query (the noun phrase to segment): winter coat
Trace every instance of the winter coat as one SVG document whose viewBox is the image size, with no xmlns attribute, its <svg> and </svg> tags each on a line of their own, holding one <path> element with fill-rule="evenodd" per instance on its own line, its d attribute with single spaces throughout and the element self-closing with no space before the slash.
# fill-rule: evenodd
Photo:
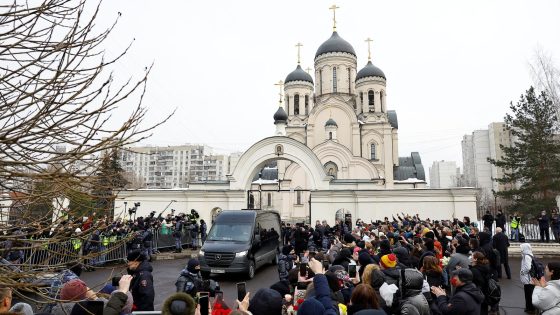
<svg viewBox="0 0 560 315">
<path fill-rule="evenodd" d="M 93 302 L 90 300 L 85 300 L 81 301 L 76 301 L 61 303 L 57 303 L 53 308 L 51 311 L 51 314 L 56 315 L 70 315 L 75 305 L 79 303 L 83 305 L 84 304 L 88 305 L 86 304 L 89 302 Z M 99 298 L 93 301 L 99 301 L 107 304 L 107 300 L 103 298 Z"/>
<path fill-rule="evenodd" d="M 488 283 L 491 275 L 489 266 L 485 265 L 474 265 L 476 266 L 471 266 L 471 268 L 470 269 L 473 275 L 473 280 L 472 282 L 484 293 L 482 294 L 487 294 L 488 292 Z"/>
<path fill-rule="evenodd" d="M 506 221 L 506 218 L 504 214 L 502 213 L 498 213 L 495 219 L 496 223 L 496 227 L 500 227 L 505 231 L 504 229 Z"/>
<path fill-rule="evenodd" d="M 548 282 L 546 287 L 536 286 L 533 292 L 532 299 L 532 304 L 537 308 L 542 311 L 543 311 L 542 315 L 549 315 L 560 314 L 560 280 L 552 280 Z"/>
<path fill-rule="evenodd" d="M 184 292 L 188 294 L 194 298 L 196 294 L 202 287 L 203 283 L 202 278 L 199 273 L 195 274 L 190 272 L 185 268 L 181 272 L 175 284 L 176 288 L 176 292 Z"/>
<path fill-rule="evenodd" d="M 414 269 L 406 269 L 404 272 L 404 278 L 402 281 L 403 290 L 401 304 L 401 315 L 430 315 L 431 313 L 429 304 L 421 291 L 423 286 L 424 279 L 422 273 Z"/>
<path fill-rule="evenodd" d="M 485 298 L 481 291 L 472 283 L 467 283 L 462 286 L 457 288 L 455 294 L 450 298 L 446 296 L 439 296 L 437 299 L 438 308 L 442 315 L 480 315 L 481 305 Z"/>
<path fill-rule="evenodd" d="M 548 215 L 543 215 L 545 216 L 542 216 L 537 219 L 539 226 L 540 229 L 548 229 L 550 226 L 550 220 Z"/>
<path fill-rule="evenodd" d="M 530 272 L 532 264 L 532 249 L 530 244 L 526 243 L 522 243 L 520 246 L 521 248 L 522 258 L 520 272 L 520 280 L 522 284 L 531 284 L 531 279 Z"/>
<path fill-rule="evenodd" d="M 364 310 L 359 311 L 355 313 L 353 314 L 355 315 L 386 315 L 388 314 L 384 311 L 380 309 L 366 309 Z"/>
<path fill-rule="evenodd" d="M 288 280 L 288 276 L 289 272 L 292 268 L 293 264 L 290 258 L 284 254 L 280 254 L 278 260 L 278 265 L 279 279 L 282 280 Z"/>
<path fill-rule="evenodd" d="M 119 315 L 121 312 L 126 303 L 128 298 L 127 294 L 126 294 L 122 292 L 118 292 L 113 294 L 105 306 L 103 311 L 103 315 Z"/>
<path fill-rule="evenodd" d="M 322 274 L 318 274 L 313 277 L 313 282 L 315 290 L 315 298 L 324 306 L 325 310 L 324 315 L 337 315 L 337 312 L 334 307 L 330 295 L 330 288 L 329 288 L 326 276 Z"/>
<path fill-rule="evenodd" d="M 493 245 L 496 250 L 500 253 L 500 261 L 503 262 L 507 261 L 508 255 L 508 248 L 510 245 L 508 237 L 502 232 L 498 233 L 493 236 Z"/>
</svg>

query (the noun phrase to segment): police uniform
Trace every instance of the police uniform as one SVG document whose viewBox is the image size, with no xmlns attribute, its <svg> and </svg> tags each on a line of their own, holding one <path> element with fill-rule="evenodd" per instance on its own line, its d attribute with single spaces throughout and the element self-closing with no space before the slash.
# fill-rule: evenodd
<svg viewBox="0 0 560 315">
<path fill-rule="evenodd" d="M 150 263 L 144 260 L 145 258 L 142 254 L 136 251 L 132 251 L 128 256 L 129 261 L 138 261 L 142 260 L 141 264 L 134 270 L 128 270 L 128 273 L 133 276 L 133 278 L 130 287 L 134 302 L 135 310 L 140 311 L 154 311 L 154 303 L 155 293 L 152 273 L 153 269 Z"/>
</svg>

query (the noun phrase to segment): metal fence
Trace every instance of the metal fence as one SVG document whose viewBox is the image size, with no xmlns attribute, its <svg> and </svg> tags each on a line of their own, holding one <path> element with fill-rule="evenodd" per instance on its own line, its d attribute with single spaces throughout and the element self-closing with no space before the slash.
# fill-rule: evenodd
<svg viewBox="0 0 560 315">
<path fill-rule="evenodd" d="M 527 241 L 540 241 L 541 239 L 540 232 L 540 228 L 538 223 L 524 223 L 522 219 L 519 229 L 519 232 L 522 233 Z M 509 222 L 505 224 L 505 229 L 504 233 L 512 240 L 512 233 L 511 235 L 512 230 Z M 558 242 L 559 241 L 555 236 L 551 227 L 548 230 L 550 238 L 550 241 Z M 478 226 L 481 232 L 484 227 L 483 221 L 478 221 Z M 493 222 L 492 229 L 492 233 L 494 233 L 496 226 Z"/>
</svg>

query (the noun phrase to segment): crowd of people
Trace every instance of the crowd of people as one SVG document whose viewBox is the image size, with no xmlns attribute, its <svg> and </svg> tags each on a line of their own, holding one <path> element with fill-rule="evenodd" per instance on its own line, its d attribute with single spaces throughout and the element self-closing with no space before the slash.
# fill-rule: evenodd
<svg viewBox="0 0 560 315">
<path fill-rule="evenodd" d="M 235 305 L 228 307 L 217 283 L 201 276 L 199 261 L 195 257 L 189 260 L 175 282 L 176 292 L 164 301 L 161 313 L 166 315 L 193 314 L 240 314 L 268 315 L 309 314 L 365 315 L 370 314 L 415 314 L 424 315 L 497 314 L 501 297 L 500 279 L 511 278 L 508 250 L 510 240 L 501 226 L 478 226 L 467 217 L 462 220 L 433 220 L 403 214 L 368 223 L 358 219 L 355 223 L 341 220 L 330 226 L 326 221 L 316 222 L 314 226 L 303 224 L 283 224 L 281 236 L 282 249 L 278 259 L 278 281 L 268 287 L 238 298 Z M 59 298 L 62 302 L 48 311 L 54 315 L 91 313 L 108 315 L 129 314 L 134 311 L 154 311 L 155 292 L 149 255 L 142 249 L 132 249 L 128 254 L 127 270 L 129 275 L 114 280 L 97 293 L 89 289 L 77 274 L 68 278 L 62 287 Z M 522 257 L 520 279 L 523 285 L 527 313 L 560 314 L 560 262 L 550 262 L 544 265 L 533 256 L 530 243 L 521 243 Z M 0 313 L 10 310 L 11 289 L 5 287 L 0 289 Z M 20 303 L 11 306 L 14 311 L 27 314 L 25 304 Z"/>
</svg>

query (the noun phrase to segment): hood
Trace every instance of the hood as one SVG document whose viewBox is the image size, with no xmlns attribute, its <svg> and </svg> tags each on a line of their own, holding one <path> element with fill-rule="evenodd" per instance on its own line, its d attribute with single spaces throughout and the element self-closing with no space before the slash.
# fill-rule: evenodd
<svg viewBox="0 0 560 315">
<path fill-rule="evenodd" d="M 382 270 L 383 274 L 393 279 L 399 279 L 400 277 L 400 269 L 396 268 L 388 268 L 390 269 L 386 269 Z"/>
<path fill-rule="evenodd" d="M 205 252 L 231 253 L 235 253 L 244 251 L 249 249 L 249 243 L 242 242 L 222 241 L 212 241 L 206 240 L 203 245 L 202 250 Z"/>
<path fill-rule="evenodd" d="M 472 283 L 469 283 L 464 285 L 457 289 L 458 291 L 462 291 L 468 294 L 478 303 L 482 303 L 485 297 L 481 291 L 477 286 Z"/>
<path fill-rule="evenodd" d="M 408 259 L 409 253 L 407 249 L 403 247 L 398 247 L 393 250 L 393 253 L 396 255 L 399 262 L 406 264 L 407 261 L 408 263 Z"/>
<path fill-rule="evenodd" d="M 193 277 L 197 277 L 198 275 L 198 273 L 193 273 L 189 272 L 187 268 L 185 268 L 181 270 L 180 275 L 181 276 L 189 276 L 189 275 Z"/>
<path fill-rule="evenodd" d="M 482 246 L 490 242 L 491 241 L 491 237 L 489 233 L 485 232 L 481 232 L 478 234 L 480 245 L 481 246 Z"/>
<path fill-rule="evenodd" d="M 143 261 L 138 267 L 135 271 L 138 272 L 143 271 L 147 271 L 151 273 L 153 271 L 153 267 L 151 265 L 148 261 Z"/>
<path fill-rule="evenodd" d="M 532 248 L 530 244 L 528 243 L 522 243 L 520 246 L 522 254 L 525 255 L 532 255 Z"/>
<path fill-rule="evenodd" d="M 195 313 L 196 305 L 195 301 L 186 293 L 180 292 L 172 295 L 167 298 L 164 302 L 162 306 L 161 315 L 170 315 L 181 314 L 192 315 Z"/>
</svg>

